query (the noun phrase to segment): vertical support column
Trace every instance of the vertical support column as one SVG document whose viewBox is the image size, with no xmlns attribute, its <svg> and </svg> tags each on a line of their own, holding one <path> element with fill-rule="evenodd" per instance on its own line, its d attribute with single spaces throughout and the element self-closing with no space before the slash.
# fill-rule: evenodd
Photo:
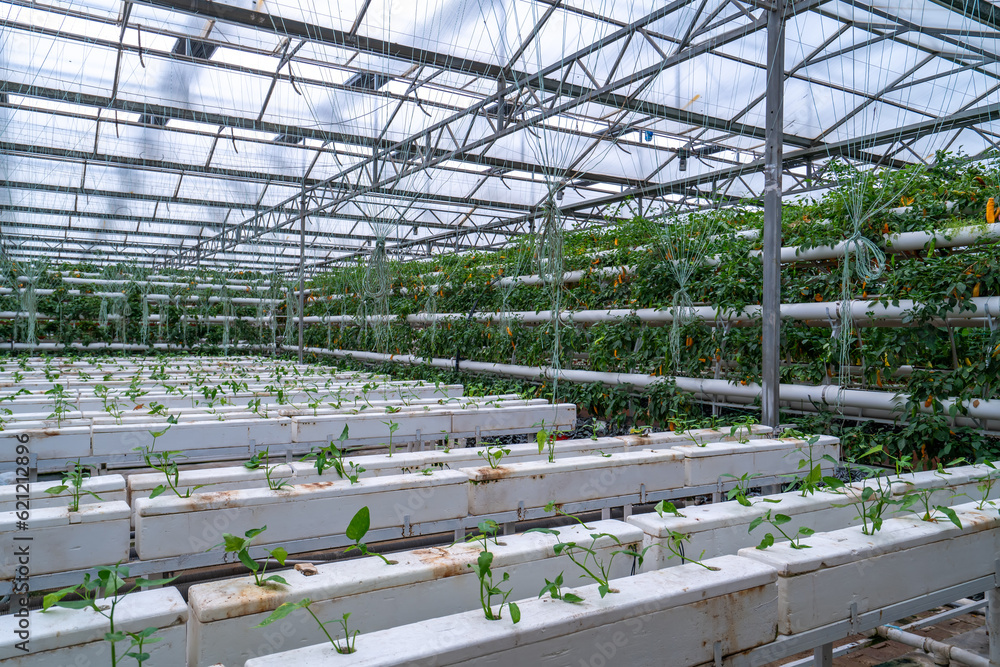
<svg viewBox="0 0 1000 667">
<path fill-rule="evenodd" d="M 989 643 L 989 661 L 990 667 L 1000 667 L 1000 560 L 996 560 L 995 564 L 994 587 L 986 591 L 987 604 L 987 620 L 986 624 Z"/>
<path fill-rule="evenodd" d="M 814 667 L 833 667 L 833 643 L 828 643 L 814 649 L 814 654 L 813 663 Z"/>
<path fill-rule="evenodd" d="M 300 242 L 298 292 L 298 313 L 299 317 L 298 326 L 298 363 L 303 364 L 304 330 L 304 307 L 305 303 L 304 286 L 304 277 L 305 221 L 307 201 L 305 191 L 305 176 L 303 176 L 302 185 L 302 193 L 300 207 Z"/>
<path fill-rule="evenodd" d="M 782 168 L 784 51 L 784 13 L 787 0 L 776 0 L 768 15 L 767 36 L 766 129 L 765 144 L 763 249 L 763 288 L 762 311 L 763 334 L 762 361 L 762 424 L 777 428 L 779 421 L 780 313 L 780 263 L 782 196 L 781 172 Z"/>
</svg>

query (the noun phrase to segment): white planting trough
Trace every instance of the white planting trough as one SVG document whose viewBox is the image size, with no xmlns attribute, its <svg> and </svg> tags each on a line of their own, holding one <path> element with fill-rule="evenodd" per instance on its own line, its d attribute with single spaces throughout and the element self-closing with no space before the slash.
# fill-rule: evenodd
<svg viewBox="0 0 1000 667">
<path fill-rule="evenodd" d="M 471 568 L 482 549 L 479 541 L 443 547 L 435 547 L 387 555 L 397 564 L 387 565 L 375 557 L 319 565 L 317 575 L 305 576 L 294 570 L 281 572 L 290 585 L 259 588 L 247 577 L 193 586 L 188 592 L 191 614 L 188 626 L 188 667 L 206 667 L 217 663 L 232 667 L 241 667 L 247 659 L 325 642 L 325 637 L 304 610 L 262 629 L 253 628 L 281 604 L 309 598 L 315 603 L 310 608 L 322 619 L 340 618 L 344 613 L 351 613 L 351 625 L 365 634 L 397 626 L 479 608 L 478 580 Z M 615 550 L 639 545 L 642 531 L 615 520 L 590 523 L 590 529 L 575 525 L 559 528 L 560 536 L 532 533 L 499 537 L 499 546 L 490 541 L 489 550 L 495 554 L 492 568 L 498 582 L 503 573 L 509 573 L 513 599 L 535 597 L 544 579 L 554 580 L 562 571 L 568 587 L 577 586 L 579 569 L 563 554 L 556 556 L 552 548 L 558 541 L 575 541 L 591 546 L 590 533 L 607 533 L 615 536 L 621 544 L 608 537 L 599 538 L 592 547 L 605 562 Z M 612 578 L 627 577 L 631 571 L 632 559 L 621 554 L 611 561 Z"/>
<path fill-rule="evenodd" d="M 257 543 L 276 545 L 305 540 L 339 537 L 318 548 L 348 543 L 341 537 L 354 514 L 364 505 L 371 510 L 371 530 L 400 527 L 399 537 L 411 536 L 413 524 L 438 522 L 465 517 L 467 476 L 455 471 L 441 471 L 428 475 L 410 475 L 363 479 L 353 485 L 348 481 L 328 481 L 288 487 L 275 491 L 263 488 L 196 494 L 188 498 L 163 495 L 156 498 L 140 498 L 135 501 L 135 547 L 140 559 L 166 558 L 204 551 L 222 540 L 222 532 L 241 535 L 249 529 L 269 526 Z"/>
<path fill-rule="evenodd" d="M 30 638 L 28 654 L 16 648 L 19 619 L 9 615 L 0 617 L 0 664 L 4 667 L 63 667 L 71 665 L 110 665 L 110 645 L 103 636 L 109 631 L 109 620 L 89 609 L 75 610 L 55 607 L 45 612 L 38 610 L 28 612 Z M 149 653 L 148 667 L 181 667 L 185 664 L 187 607 L 180 593 L 174 587 L 129 593 L 119 602 L 115 611 L 116 630 L 136 633 L 148 627 L 160 628 L 153 636 L 161 641 L 144 645 L 144 651 Z M 126 640 L 118 643 L 117 649 L 120 665 L 133 662 L 132 658 L 123 657 L 131 642 Z M 97 600 L 98 606 L 105 606 L 105 601 Z"/>
<path fill-rule="evenodd" d="M 31 510 L 53 507 L 65 507 L 69 501 L 73 490 L 69 489 L 59 494 L 47 494 L 45 490 L 62 484 L 57 480 L 36 482 L 25 485 L 16 484 L 0 486 L 0 512 L 17 511 L 19 499 L 23 503 L 23 496 L 27 495 Z M 86 493 L 81 494 L 80 499 L 81 504 L 91 504 L 97 502 L 126 501 L 125 480 L 120 474 L 86 478 L 81 485 L 82 490 L 97 493 L 99 500 Z"/>
<path fill-rule="evenodd" d="M 67 460 L 90 456 L 91 452 L 91 430 L 89 426 L 64 427 L 60 429 L 50 428 L 19 428 L 15 426 L 0 432 L 0 464 L 10 464 L 5 467 L 12 467 L 17 458 L 17 445 L 26 445 L 33 456 L 40 460 L 55 460 L 59 469 L 64 469 Z"/>
<path fill-rule="evenodd" d="M 30 573 L 34 575 L 61 572 L 103 565 L 109 565 L 128 560 L 130 539 L 129 508 L 123 501 L 81 504 L 79 512 L 70 512 L 66 506 L 31 510 L 27 519 L 27 530 L 20 530 L 18 512 L 0 512 L 0 543 L 7 545 L 0 553 L 0 581 L 14 578 L 18 566 L 17 545 L 22 543 L 14 538 L 30 538 L 30 563 Z"/>
<path fill-rule="evenodd" d="M 672 530 L 686 535 L 691 539 L 683 545 L 685 554 L 697 558 L 736 554 L 740 549 L 757 545 L 768 531 L 780 542 L 784 539 L 772 526 L 764 525 L 749 533 L 749 524 L 768 510 L 789 516 L 792 521 L 782 526 L 786 533 L 794 535 L 800 526 L 819 532 L 832 531 L 861 523 L 858 507 L 854 504 L 867 481 L 851 485 L 843 493 L 819 492 L 803 496 L 800 491 L 750 498 L 751 506 L 747 507 L 733 501 L 686 507 L 680 510 L 683 517 L 650 513 L 630 516 L 626 521 L 644 530 L 643 548 L 649 547 L 643 566 L 644 571 L 680 564 L 680 558 L 664 546 Z M 949 506 L 976 497 L 978 480 L 990 471 L 986 465 L 948 469 L 948 475 L 932 471 L 887 478 L 883 483 L 890 482 L 898 495 L 912 489 L 940 489 L 931 496 L 931 504 Z M 1000 497 L 1000 483 L 993 490 L 992 497 Z"/>
<path fill-rule="evenodd" d="M 459 469 L 485 464 L 485 460 L 478 452 L 486 452 L 483 446 L 410 452 L 398 451 L 391 457 L 386 454 L 353 455 L 344 458 L 363 467 L 362 477 L 395 475 L 420 472 L 427 469 Z M 608 454 L 651 449 L 664 449 L 695 437 L 711 440 L 722 436 L 721 432 L 710 429 L 702 429 L 683 436 L 668 432 L 641 436 L 636 435 L 560 441 L 555 442 L 556 460 L 560 461 L 568 456 Z M 183 490 L 203 485 L 204 491 L 225 491 L 266 486 L 264 470 L 249 470 L 243 466 L 229 467 L 183 470 L 179 472 L 178 487 Z M 332 469 L 325 470 L 323 476 L 319 475 L 311 461 L 279 465 L 272 475 L 296 484 L 336 480 L 336 472 Z M 135 498 L 147 497 L 158 486 L 164 483 L 164 476 L 159 473 L 139 473 L 128 476 L 128 498 L 133 507 Z M 501 459 L 504 465 L 547 459 L 547 453 L 539 454 L 536 443 L 505 445 L 510 452 Z M 271 465 L 277 465 L 277 457 Z M 350 441 L 345 445 L 350 448 Z"/>
<path fill-rule="evenodd" d="M 798 472 L 799 460 L 808 457 L 809 446 L 806 441 L 793 438 L 776 439 L 751 439 L 744 443 L 736 442 L 710 443 L 701 446 L 694 444 L 679 445 L 675 448 L 686 456 L 686 486 L 697 486 L 716 483 L 723 474 L 739 476 L 748 471 L 766 471 L 771 474 L 790 474 Z M 821 459 L 825 454 L 839 461 L 839 439 L 832 436 L 820 436 L 812 448 L 814 464 L 820 464 L 823 471 L 832 471 L 834 465 Z"/>
<path fill-rule="evenodd" d="M 520 601 L 521 621 L 515 625 L 506 618 L 500 621 L 486 621 L 481 612 L 467 612 L 358 636 L 355 654 L 340 655 L 327 643 L 248 661 L 245 667 L 307 667 L 366 666 L 525 665 L 551 667 L 571 665 L 649 665 L 651 656 L 660 664 L 682 667 L 712 664 L 717 646 L 707 638 L 718 638 L 720 655 L 728 657 L 774 640 L 777 620 L 775 570 L 750 560 L 728 555 L 709 562 L 719 571 L 709 571 L 692 564 L 612 581 L 619 592 L 599 599 L 596 584 L 572 590 L 585 598 L 579 605 L 545 598 Z"/>
<path fill-rule="evenodd" d="M 980 578 L 994 575 L 996 554 L 1000 545 L 1000 516 L 994 508 L 981 512 L 971 503 L 953 507 L 964 526 L 960 528 L 943 518 L 935 522 L 925 522 L 916 517 L 891 518 L 884 521 L 882 529 L 873 535 L 864 535 L 860 525 L 820 534 L 804 539 L 811 549 L 792 549 L 788 543 L 777 544 L 763 551 L 752 548 L 741 549 L 738 555 L 774 567 L 778 572 L 778 626 L 780 634 L 789 635 L 850 619 L 854 616 Z"/>
<path fill-rule="evenodd" d="M 470 515 L 487 515 L 492 513 L 542 507 L 551 502 L 561 505 L 608 498 L 634 497 L 626 502 L 645 502 L 645 493 L 684 487 L 684 455 L 675 450 L 665 449 L 614 454 L 608 456 L 578 456 L 550 463 L 546 460 L 502 465 L 494 469 L 488 466 L 461 469 L 469 477 L 468 502 Z"/>
</svg>

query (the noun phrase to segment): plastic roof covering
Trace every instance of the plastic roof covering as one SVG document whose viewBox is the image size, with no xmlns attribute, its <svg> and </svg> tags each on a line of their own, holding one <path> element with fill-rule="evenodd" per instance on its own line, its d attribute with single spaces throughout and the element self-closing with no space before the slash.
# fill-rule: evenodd
<svg viewBox="0 0 1000 667">
<path fill-rule="evenodd" d="M 594 220 L 630 197 L 630 206 L 701 207 L 760 196 L 767 52 L 767 3 L 757 0 L 340 0 L 0 0 L 0 108 L 2 188 L 0 206 L 4 250 L 12 257 L 242 267 L 288 269 L 297 267 L 303 209 L 307 267 L 365 254 L 383 237 L 389 253 L 402 258 L 504 244 L 529 232 L 543 202 L 555 194 L 569 227 Z M 837 155 L 891 167 L 929 159 L 943 147 L 977 157 L 997 145 L 1000 98 L 1000 10 L 984 0 L 786 0 L 784 114 L 785 192 L 798 197 L 826 186 L 822 166 Z"/>
</svg>

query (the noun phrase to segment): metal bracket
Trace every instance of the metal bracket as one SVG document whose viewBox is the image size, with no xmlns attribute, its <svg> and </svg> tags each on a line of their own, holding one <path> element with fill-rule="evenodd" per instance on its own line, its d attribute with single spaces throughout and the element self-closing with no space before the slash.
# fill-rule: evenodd
<svg viewBox="0 0 1000 667">
<path fill-rule="evenodd" d="M 525 507 L 525 503 L 523 500 L 518 502 L 517 514 L 518 520 L 522 521 L 526 519 Z"/>
<path fill-rule="evenodd" d="M 850 622 L 852 635 L 860 632 L 860 621 L 857 602 L 851 602 L 849 609 L 850 611 Z"/>
<path fill-rule="evenodd" d="M 722 652 L 722 641 L 716 641 L 713 648 L 714 656 L 714 667 L 723 667 Z"/>
<path fill-rule="evenodd" d="M 408 537 L 412 536 L 412 530 L 410 522 L 410 515 L 404 515 L 403 520 L 403 537 Z"/>
<path fill-rule="evenodd" d="M 641 485 L 640 483 L 639 498 L 639 503 L 643 505 L 646 501 L 646 486 L 643 482 Z"/>
</svg>

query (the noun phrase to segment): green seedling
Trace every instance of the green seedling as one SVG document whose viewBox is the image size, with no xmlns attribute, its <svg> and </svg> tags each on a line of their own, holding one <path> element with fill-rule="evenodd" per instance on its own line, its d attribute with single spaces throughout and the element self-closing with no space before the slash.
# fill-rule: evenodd
<svg viewBox="0 0 1000 667">
<path fill-rule="evenodd" d="M 380 422 L 388 426 L 389 430 L 389 444 L 388 442 L 389 450 L 389 458 L 393 455 L 394 451 L 393 440 L 393 434 L 399 429 L 399 424 L 391 420 L 387 421 Z"/>
<path fill-rule="evenodd" d="M 50 419 L 55 418 L 57 422 L 57 428 L 61 426 L 62 421 L 66 418 L 66 414 L 76 407 L 69 401 L 69 394 L 65 389 L 62 384 L 56 384 L 51 388 L 43 393 L 52 397 L 53 401 L 53 412 L 47 416 Z"/>
<path fill-rule="evenodd" d="M 744 444 L 748 443 L 752 432 L 752 427 L 758 424 L 756 420 L 753 416 L 748 415 L 739 420 L 735 420 L 731 425 L 730 430 L 730 437 L 736 437 L 739 444 Z"/>
<path fill-rule="evenodd" d="M 67 461 L 71 469 L 63 473 L 62 484 L 46 489 L 45 493 L 56 495 L 64 493 L 67 489 L 71 490 L 69 512 L 79 512 L 82 495 L 88 495 L 98 500 L 103 500 L 95 493 L 82 487 L 83 482 L 92 476 L 93 466 L 82 464 L 79 459 L 75 461 Z"/>
<path fill-rule="evenodd" d="M 97 567 L 96 576 L 86 573 L 83 582 L 43 596 L 42 613 L 54 607 L 73 609 L 89 609 L 107 619 L 109 623 L 109 631 L 104 634 L 104 638 L 110 645 L 111 667 L 116 667 L 126 658 L 132 658 L 140 667 L 151 658 L 145 647 L 163 639 L 153 636 L 159 629 L 155 627 L 148 627 L 137 632 L 121 631 L 116 628 L 116 610 L 127 594 L 129 572 L 127 567 L 120 564 L 109 567 Z M 135 578 L 133 588 L 168 585 L 175 578 L 153 579 Z M 118 644 L 126 640 L 130 642 L 125 654 L 120 654 Z M 78 599 L 65 600 L 71 595 Z"/>
<path fill-rule="evenodd" d="M 736 500 L 741 506 L 750 507 L 751 503 L 748 497 L 751 486 L 751 480 L 762 475 L 758 473 L 745 473 L 740 476 L 729 474 L 722 474 L 721 477 L 730 478 L 736 480 L 736 485 L 726 493 L 727 500 Z"/>
<path fill-rule="evenodd" d="M 668 560 L 676 557 L 680 558 L 682 564 L 689 562 L 696 564 L 710 571 L 718 571 L 719 568 L 705 564 L 701 561 L 704 555 L 704 551 L 696 558 L 686 555 L 684 544 L 690 541 L 690 536 L 673 530 L 668 530 L 666 540 L 660 544 L 664 548 L 671 554 L 668 558 Z"/>
<path fill-rule="evenodd" d="M 188 489 L 182 494 L 179 489 L 179 469 L 176 457 L 186 458 L 181 451 L 170 451 L 158 452 L 154 451 L 156 439 L 164 434 L 167 429 L 157 432 L 149 431 L 153 438 L 153 446 L 135 448 L 134 451 L 141 451 L 146 466 L 165 474 L 166 484 L 155 487 L 149 497 L 154 498 L 170 489 L 178 497 L 189 498 L 195 491 L 207 485 L 198 485 Z"/>
<path fill-rule="evenodd" d="M 654 511 L 662 518 L 666 513 L 680 518 L 684 518 L 684 516 L 676 507 L 672 502 L 666 500 L 662 500 L 654 506 Z"/>
<path fill-rule="evenodd" d="M 963 527 L 956 511 L 946 505 L 932 505 L 932 498 L 937 489 L 929 488 L 927 489 L 911 489 L 904 493 L 899 510 L 904 511 L 916 506 L 920 509 L 918 513 L 923 521 L 933 522 L 937 520 L 934 516 L 935 510 L 940 512 L 958 527 Z"/>
<path fill-rule="evenodd" d="M 270 490 L 279 490 L 284 487 L 291 486 L 287 478 L 279 479 L 272 477 L 273 473 L 281 465 L 279 464 L 273 466 L 269 465 L 269 447 L 266 447 L 263 451 L 253 454 L 249 460 L 244 463 L 244 467 L 248 469 L 256 469 L 263 468 L 265 472 L 265 476 L 267 485 Z"/>
<path fill-rule="evenodd" d="M 354 516 L 350 522 L 346 530 L 346 536 L 351 540 L 355 542 L 355 544 L 347 548 L 344 553 L 349 553 L 354 550 L 359 550 L 363 556 L 374 556 L 379 558 L 387 565 L 396 564 L 381 554 L 371 552 L 363 541 L 370 527 L 370 511 L 367 506 L 363 506 Z"/>
<path fill-rule="evenodd" d="M 812 547 L 801 543 L 801 538 L 810 536 L 814 534 L 815 530 L 803 526 L 798 528 L 792 536 L 787 533 L 780 527 L 792 521 L 790 516 L 778 513 L 773 513 L 769 508 L 764 515 L 756 518 L 751 523 L 747 532 L 751 532 L 764 523 L 769 524 L 785 538 L 793 549 L 803 549 Z M 775 539 L 773 533 L 767 533 L 756 548 L 760 550 L 764 550 L 775 543 Z"/>
<path fill-rule="evenodd" d="M 990 500 L 993 488 L 1000 477 L 1000 472 L 993 463 L 988 461 L 984 463 L 990 470 L 985 476 L 976 479 L 977 484 L 976 488 L 979 492 L 981 496 L 976 508 L 983 511 L 987 505 L 995 506 L 994 502 Z"/>
<path fill-rule="evenodd" d="M 491 469 L 497 469 L 503 457 L 510 454 L 511 450 L 498 444 L 487 444 L 485 448 L 478 451 L 477 455 L 485 460 Z"/>
<path fill-rule="evenodd" d="M 479 524 L 481 535 L 475 536 L 472 540 L 481 540 L 484 549 L 479 555 L 475 564 L 469 564 L 468 567 L 473 568 L 479 582 L 479 594 L 481 607 L 487 620 L 501 620 L 505 605 L 509 608 L 511 619 L 514 624 L 518 623 L 521 617 L 520 610 L 516 603 L 507 601 L 513 589 L 504 590 L 500 587 L 511 579 L 508 572 L 504 572 L 499 581 L 495 581 L 495 576 L 491 569 L 495 554 L 489 550 L 489 537 L 493 538 L 495 544 L 499 544 L 497 535 L 499 530 L 498 524 L 494 521 L 487 520 Z M 494 611 L 494 598 L 499 598 L 499 607 Z"/>
<path fill-rule="evenodd" d="M 583 598 L 571 592 L 564 593 L 560 590 L 564 584 L 563 574 L 561 571 L 554 581 L 545 580 L 545 585 L 538 595 L 539 598 L 548 593 L 552 599 L 561 600 L 568 603 L 579 603 L 583 601 Z"/>
<path fill-rule="evenodd" d="M 310 608 L 312 602 L 309 597 L 297 602 L 287 602 L 280 605 L 267 619 L 253 627 L 258 628 L 264 627 L 287 616 L 297 609 L 305 609 L 312 617 L 335 650 L 341 654 L 350 654 L 355 652 L 356 637 L 361 632 L 357 629 L 352 635 L 348 628 L 348 620 L 352 613 L 346 613 L 335 622 L 340 625 L 345 635 L 343 644 L 338 640 L 333 639 L 326 627 L 327 623 L 322 622 Z"/>
<path fill-rule="evenodd" d="M 541 428 L 536 435 L 536 442 L 538 446 L 538 453 L 541 454 L 547 449 L 547 459 L 549 463 L 555 462 L 555 452 L 556 432 Z"/>
<path fill-rule="evenodd" d="M 834 465 L 839 464 L 834 458 L 828 455 L 824 455 L 818 459 L 814 459 L 814 447 L 820 437 L 815 435 L 807 440 L 807 457 L 799 460 L 797 466 L 797 470 L 807 469 L 806 475 L 796 476 L 789 490 L 800 490 L 803 497 L 813 494 L 822 489 L 841 489 L 844 485 L 842 481 L 832 476 L 824 476 L 822 472 L 822 462 L 825 461 Z"/>
<path fill-rule="evenodd" d="M 641 567 L 646 551 L 651 547 L 638 551 L 631 547 L 613 550 L 604 561 L 595 548 L 598 541 L 602 538 L 609 538 L 617 545 L 625 547 L 617 537 L 608 533 L 590 533 L 591 541 L 589 545 L 583 545 L 577 542 L 558 542 L 553 547 L 554 554 L 559 555 L 563 553 L 578 567 L 582 570 L 581 578 L 588 578 L 598 585 L 598 591 L 601 598 L 605 597 L 608 593 L 615 593 L 620 592 L 610 586 L 610 579 L 611 569 L 614 559 L 618 554 L 633 557 L 636 567 Z M 554 529 L 540 528 L 535 528 L 524 532 L 536 532 L 559 536 L 559 531 Z"/>
<path fill-rule="evenodd" d="M 278 575 L 265 576 L 268 563 L 270 559 L 277 561 L 279 565 L 284 566 L 288 553 L 283 547 L 278 547 L 272 550 L 265 550 L 270 558 L 264 560 L 263 564 L 259 563 L 249 555 L 249 549 L 253 540 L 268 529 L 266 525 L 264 527 L 247 530 L 242 538 L 228 533 L 223 533 L 224 541 L 218 545 L 213 546 L 209 550 L 222 545 L 227 553 L 234 553 L 237 557 L 251 572 L 256 585 L 262 587 L 272 582 L 283 585 L 287 585 L 287 581 L 282 577 Z"/>
<path fill-rule="evenodd" d="M 859 518 L 863 521 L 862 532 L 868 535 L 872 535 L 881 529 L 885 517 L 891 507 L 900 505 L 902 501 L 894 498 L 890 480 L 883 476 L 871 478 L 861 492 L 860 498 L 855 502 L 859 507 L 859 515 L 855 518 Z"/>
</svg>

